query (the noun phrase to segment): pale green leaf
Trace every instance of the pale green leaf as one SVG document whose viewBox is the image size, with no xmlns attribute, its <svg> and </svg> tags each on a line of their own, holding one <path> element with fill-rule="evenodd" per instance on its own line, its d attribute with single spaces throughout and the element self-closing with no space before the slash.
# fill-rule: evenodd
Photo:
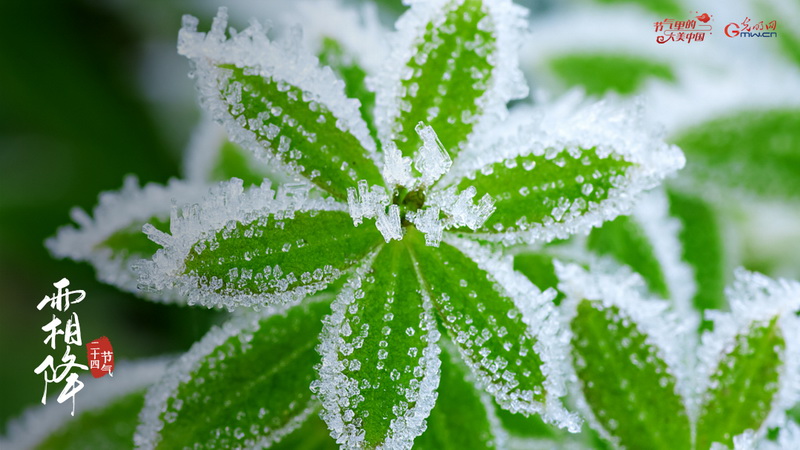
<svg viewBox="0 0 800 450">
<path fill-rule="evenodd" d="M 800 110 L 794 109 L 738 111 L 697 125 L 673 137 L 673 141 L 684 150 L 689 162 L 687 172 L 698 180 L 723 186 L 735 190 L 741 190 L 761 195 L 797 198 L 800 191 L 800 153 L 796 151 L 800 144 Z"/>
<path fill-rule="evenodd" d="M 331 68 L 345 82 L 345 95 L 349 98 L 359 99 L 360 105 L 359 111 L 368 128 L 373 139 L 377 141 L 377 131 L 374 118 L 375 93 L 366 86 L 367 71 L 358 63 L 356 56 L 347 51 L 341 43 L 331 37 L 325 37 L 322 41 L 322 47 L 319 53 L 319 58 L 321 63 Z"/>
<path fill-rule="evenodd" d="M 442 450 L 489 449 L 498 448 L 497 430 L 490 417 L 494 412 L 487 410 L 487 405 L 492 408 L 492 402 L 482 394 L 469 378 L 467 367 L 457 360 L 458 356 L 447 351 L 449 346 L 443 346 L 441 370 L 441 379 L 435 406 L 428 419 L 426 431 L 414 441 L 414 449 Z"/>
<path fill-rule="evenodd" d="M 786 345 L 776 319 L 766 322 L 753 324 L 743 333 L 736 337 L 735 347 L 721 358 L 711 378 L 709 391 L 705 393 L 697 425 L 697 448 L 707 448 L 715 441 L 731 447 L 733 443 L 733 437 L 749 429 L 758 430 L 770 412 L 773 400 L 779 388 L 779 378 L 782 363 L 781 354 Z"/>
<path fill-rule="evenodd" d="M 597 2 L 603 4 L 615 5 L 624 4 L 634 4 L 642 7 L 659 15 L 658 17 L 654 17 L 654 19 L 663 19 L 661 16 L 668 18 L 672 18 L 676 20 L 687 20 L 691 18 L 685 8 L 677 0 L 594 0 Z"/>
<path fill-rule="evenodd" d="M 639 223 L 632 216 L 620 216 L 614 220 L 604 223 L 602 227 L 593 229 L 587 241 L 588 248 L 600 254 L 611 256 L 620 263 L 628 266 L 641 275 L 647 284 L 650 291 L 661 298 L 670 299 L 670 293 L 663 270 L 658 259 L 652 243 Z"/>
<path fill-rule="evenodd" d="M 347 188 L 356 186 L 358 180 L 365 179 L 371 184 L 382 184 L 382 178 L 373 160 L 375 146 L 358 111 L 357 101 L 345 98 L 342 82 L 337 80 L 330 70 L 322 70 L 313 56 L 305 52 L 296 41 L 272 42 L 257 23 L 229 38 L 225 34 L 227 15 L 221 9 L 209 34 L 197 32 L 197 19 L 187 18 L 179 38 L 179 52 L 192 60 L 202 102 L 215 119 L 223 123 L 231 140 L 256 153 L 272 159 L 273 163 L 305 177 L 327 192 L 341 199 L 346 198 Z"/>
<path fill-rule="evenodd" d="M 191 443 L 205 447 L 250 447 L 266 445 L 279 440 L 297 427 L 318 408 L 309 387 L 315 375 L 314 366 L 320 359 L 315 350 L 324 315 L 329 311 L 330 302 L 321 297 L 283 311 L 267 311 L 258 315 L 240 317 L 212 330 L 174 365 L 163 379 L 148 392 L 141 416 L 142 423 L 136 433 L 136 445 L 156 446 L 160 448 L 177 448 Z"/>
<path fill-rule="evenodd" d="M 682 257 L 693 269 L 697 287 L 697 292 L 693 300 L 694 307 L 700 311 L 712 309 L 723 309 L 726 303 L 724 296 L 725 278 L 725 253 L 719 221 L 712 206 L 698 197 L 673 190 L 668 190 L 670 214 L 681 222 L 682 227 L 679 236 L 682 247 Z"/>
<path fill-rule="evenodd" d="M 393 140 L 406 156 L 412 156 L 421 143 L 415 131 L 416 125 L 421 122 L 431 125 L 451 157 L 455 157 L 464 146 L 469 135 L 473 132 L 481 116 L 506 115 L 505 104 L 510 100 L 528 94 L 522 76 L 516 67 L 515 40 L 524 24 L 523 13 L 508 1 L 457 0 L 415 3 L 398 24 L 402 38 L 407 38 L 410 49 L 399 52 L 401 66 L 388 68 L 390 78 L 399 84 L 393 98 L 378 103 L 391 118 L 388 124 L 388 139 Z M 383 90 L 390 92 L 394 86 L 385 86 Z"/>
<path fill-rule="evenodd" d="M 338 443 L 347 448 L 400 448 L 408 446 L 425 428 L 425 421 L 435 401 L 435 390 L 439 382 L 439 348 L 436 344 L 439 335 L 431 312 L 430 302 L 422 293 L 411 257 L 405 245 L 397 240 L 383 246 L 369 266 L 362 267 L 335 300 L 332 315 L 327 318 L 319 350 L 324 358 L 314 388 L 325 409 L 323 416 Z"/>
<path fill-rule="evenodd" d="M 515 295 L 525 291 L 526 308 L 535 308 L 550 300 L 549 296 L 540 294 L 526 280 L 499 261 L 488 261 L 489 255 L 476 256 L 483 264 L 495 263 L 504 269 L 504 273 L 512 284 L 500 284 L 498 279 L 461 250 L 447 243 L 441 243 L 439 248 L 427 246 L 421 233 L 410 229 L 405 238 L 410 244 L 427 292 L 430 296 L 442 324 L 480 384 L 485 386 L 502 407 L 525 414 L 540 413 L 547 421 L 558 422 L 562 426 L 572 426 L 566 413 L 556 418 L 549 414 L 560 410 L 558 395 L 545 388 L 546 382 L 559 382 L 548 378 L 543 371 L 546 360 L 554 379 L 559 368 L 549 352 L 540 353 L 547 345 L 539 343 L 539 338 L 526 322 Z M 540 311 L 526 311 L 539 317 L 535 326 L 545 329 L 553 318 Z M 549 341 L 549 351 L 556 351 L 557 345 Z"/>
<path fill-rule="evenodd" d="M 635 323 L 615 306 L 603 306 L 600 302 L 584 300 L 577 305 L 577 314 L 571 323 L 576 371 L 582 386 L 583 395 L 595 418 L 610 435 L 618 439 L 620 445 L 630 448 L 665 449 L 690 448 L 691 436 L 690 425 L 685 406 L 676 392 L 676 382 L 656 349 Z"/>
<path fill-rule="evenodd" d="M 668 81 L 675 81 L 675 76 L 669 65 L 649 58 L 615 53 L 571 53 L 556 56 L 549 61 L 550 68 L 559 79 L 569 87 L 582 86 L 588 94 L 601 95 L 611 91 L 623 94 L 631 94 L 639 90 L 648 80 L 653 78 Z"/>
<path fill-rule="evenodd" d="M 297 429 L 281 440 L 269 447 L 272 450 L 339 450 L 339 447 L 331 436 L 327 426 L 315 412 L 309 415 L 308 419 Z"/>
</svg>

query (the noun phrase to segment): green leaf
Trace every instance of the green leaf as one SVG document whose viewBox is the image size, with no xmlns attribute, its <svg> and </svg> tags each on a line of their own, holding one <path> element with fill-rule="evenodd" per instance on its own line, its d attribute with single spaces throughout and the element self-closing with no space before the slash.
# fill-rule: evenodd
<svg viewBox="0 0 800 450">
<path fill-rule="evenodd" d="M 249 296 L 269 296 L 304 288 L 315 290 L 333 280 L 358 261 L 383 240 L 371 220 L 359 227 L 354 227 L 348 214 L 340 211 L 296 212 L 293 218 L 262 217 L 244 225 L 239 222 L 220 231 L 208 239 L 195 244 L 185 262 L 185 276 L 195 280 L 199 287 L 228 297 Z"/>
<path fill-rule="evenodd" d="M 697 425 L 697 448 L 708 448 L 714 441 L 732 447 L 733 437 L 749 429 L 758 430 L 770 412 L 773 400 L 778 390 L 780 373 L 782 364 L 781 353 L 786 346 L 776 318 L 768 322 L 754 323 L 743 333 L 736 337 L 735 347 L 721 358 L 710 380 L 710 390 L 705 393 Z"/>
<path fill-rule="evenodd" d="M 564 150 L 555 157 L 550 154 L 532 154 L 515 157 L 487 165 L 461 180 L 457 189 L 464 190 L 471 186 L 477 189 L 477 198 L 489 193 L 494 198 L 496 210 L 484 224 L 482 231 L 493 233 L 519 229 L 526 230 L 538 224 L 564 223 L 585 214 L 592 209 L 592 203 L 597 204 L 607 200 L 618 184 L 617 180 L 624 175 L 633 164 L 613 153 L 601 158 L 593 147 L 586 149 L 580 148 L 573 155 Z"/>
<path fill-rule="evenodd" d="M 143 292 L 138 289 L 138 278 L 133 266 L 143 259 L 151 258 L 159 248 L 142 230 L 144 225 L 148 224 L 164 233 L 170 229 L 170 211 L 173 201 L 180 205 L 196 201 L 205 192 L 205 187 L 192 183 L 173 180 L 166 186 L 151 183 L 142 187 L 134 176 L 126 177 L 122 190 L 100 193 L 98 205 L 93 209 L 91 217 L 76 207 L 71 214 L 78 226 L 65 226 L 60 228 L 56 236 L 48 239 L 45 244 L 54 256 L 89 262 L 95 269 L 99 280 L 124 290 L 153 300 L 185 302 L 184 298 L 172 291 L 152 292 Z"/>
<path fill-rule="evenodd" d="M 346 99 L 342 82 L 337 80 L 332 72 L 320 69 L 316 58 L 302 50 L 297 42 L 278 43 L 269 41 L 260 25 L 254 24 L 229 39 L 225 35 L 227 16 L 221 9 L 209 34 L 196 32 L 197 19 L 187 18 L 179 38 L 179 52 L 192 60 L 202 102 L 215 119 L 223 123 L 231 140 L 254 152 L 273 158 L 273 164 L 282 166 L 290 172 L 302 175 L 333 196 L 345 200 L 347 187 L 356 187 L 358 180 L 364 179 L 371 185 L 382 183 L 382 178 L 373 160 L 375 146 L 358 111 L 357 101 Z"/>
<path fill-rule="evenodd" d="M 668 18 L 673 18 L 677 20 L 684 20 L 689 19 L 687 11 L 682 7 L 680 3 L 674 0 L 594 0 L 599 3 L 612 5 L 619 4 L 635 4 L 655 13 L 662 15 Z M 684 14 L 688 17 L 683 17 Z"/>
<path fill-rule="evenodd" d="M 313 367 L 320 359 L 315 350 L 324 315 L 329 311 L 329 301 L 322 299 L 307 302 L 284 311 L 270 311 L 254 316 L 239 317 L 210 332 L 174 365 L 160 383 L 149 390 L 141 416 L 142 422 L 136 434 L 136 444 L 164 448 L 177 448 L 192 443 L 206 447 L 244 447 L 267 446 L 297 428 L 317 407 L 309 387 L 315 375 Z"/>
<path fill-rule="evenodd" d="M 696 125 L 675 136 L 672 140 L 682 148 L 690 162 L 687 166 L 687 172 L 700 181 L 718 184 L 733 190 L 742 190 L 760 195 L 797 198 L 800 191 L 800 154 L 796 150 L 800 145 L 800 109 L 777 109 L 764 111 L 754 110 L 737 112 Z"/>
<path fill-rule="evenodd" d="M 216 163 L 212 168 L 211 177 L 211 181 L 225 181 L 235 177 L 243 180 L 246 186 L 255 185 L 260 185 L 265 178 L 269 178 L 270 174 L 265 165 L 259 165 L 251 153 L 241 148 L 240 146 L 229 141 L 225 141 L 220 148 L 218 157 Z"/>
<path fill-rule="evenodd" d="M 600 254 L 611 256 L 619 262 L 628 266 L 641 275 L 647 284 L 650 291 L 661 298 L 670 299 L 670 292 L 662 268 L 658 260 L 652 244 L 639 223 L 632 216 L 621 216 L 612 221 L 604 223 L 602 227 L 593 229 L 588 238 L 587 244 L 590 249 Z"/>
<path fill-rule="evenodd" d="M 269 447 L 272 450 L 339 450 L 339 447 L 331 436 L 326 424 L 320 418 L 317 413 L 312 413 L 308 418 L 300 427 L 278 442 Z"/>
<path fill-rule="evenodd" d="M 489 417 L 494 412 L 487 410 L 487 405 L 492 406 L 491 400 L 485 398 L 470 379 L 465 366 L 457 360 L 458 356 L 447 351 L 448 346 L 443 346 L 441 370 L 441 379 L 435 406 L 428 419 L 426 431 L 414 441 L 414 449 L 447 450 L 476 449 L 493 449 L 498 447 L 494 426 Z"/>
<path fill-rule="evenodd" d="M 681 222 L 682 228 L 678 235 L 682 246 L 682 259 L 692 266 L 697 283 L 697 292 L 693 300 L 695 308 L 701 311 L 713 309 L 723 309 L 726 303 L 724 295 L 725 280 L 725 253 L 719 222 L 711 205 L 698 197 L 673 190 L 668 190 L 670 214 Z"/>
<path fill-rule="evenodd" d="M 610 91 L 614 91 L 624 95 L 631 94 L 640 89 L 649 78 L 654 78 L 669 81 L 675 81 L 675 76 L 669 65 L 647 58 L 623 54 L 605 53 L 573 53 L 554 57 L 550 62 L 551 70 L 568 86 L 583 86 L 588 94 L 597 95 L 602 95 Z"/>
<path fill-rule="evenodd" d="M 423 122 L 433 127 L 445 148 L 453 158 L 460 152 L 482 115 L 505 114 L 505 105 L 510 99 L 524 97 L 528 93 L 514 55 L 515 36 L 524 25 L 523 14 L 512 5 L 504 2 L 473 0 L 418 3 L 400 20 L 403 36 L 413 39 L 408 44 L 411 49 L 402 51 L 402 66 L 389 68 L 389 75 L 400 84 L 396 98 L 379 103 L 392 118 L 387 125 L 390 140 L 394 141 L 405 156 L 412 156 L 422 142 L 415 132 L 416 124 Z"/>
<path fill-rule="evenodd" d="M 691 448 L 691 436 L 689 420 L 682 400 L 676 393 L 676 382 L 656 349 L 633 321 L 616 306 L 604 306 L 598 301 L 581 300 L 577 307 L 577 314 L 571 323 L 576 372 L 582 386 L 583 394 L 596 419 L 607 432 L 619 440 L 619 444 L 628 448 L 669 449 Z"/>
<path fill-rule="evenodd" d="M 529 280 L 541 290 L 545 290 L 549 288 L 557 289 L 559 281 L 554 266 L 554 256 L 546 253 L 529 251 L 515 255 L 514 260 L 514 269 L 526 276 Z M 554 300 L 555 305 L 560 305 L 565 296 L 562 292 L 558 291 Z"/>
<path fill-rule="evenodd" d="M 88 448 L 117 449 L 128 449 L 132 447 L 134 432 L 138 423 L 138 415 L 144 404 L 144 390 L 120 397 L 101 409 L 91 410 L 81 413 L 77 417 L 54 432 L 34 448 L 41 450 L 79 450 Z"/>
<path fill-rule="evenodd" d="M 438 248 L 427 246 L 421 232 L 409 230 L 405 238 L 410 244 L 422 278 L 443 326 L 480 383 L 493 395 L 500 405 L 512 411 L 527 414 L 539 413 L 549 422 L 557 421 L 550 414 L 559 409 L 558 395 L 544 387 L 546 383 L 556 382 L 558 367 L 549 352 L 540 353 L 542 348 L 549 345 L 552 352 L 558 346 L 552 342 L 540 343 L 541 335 L 537 335 L 524 320 L 523 313 L 517 300 L 503 283 L 456 247 L 443 242 Z M 513 272 L 506 262 L 490 261 L 506 269 L 505 274 L 513 278 L 514 289 L 526 290 L 526 313 L 537 317 L 536 328 L 545 329 L 554 318 L 545 313 L 549 296 L 540 294 L 523 277 L 508 273 Z M 552 378 L 548 379 L 544 372 L 545 360 L 551 370 Z M 477 258 L 488 265 L 489 255 L 482 255 Z M 561 426 L 571 426 L 565 414 Z"/>
<path fill-rule="evenodd" d="M 374 118 L 375 93 L 367 88 L 366 82 L 367 74 L 366 70 L 360 66 L 355 56 L 345 50 L 341 43 L 331 37 L 324 37 L 319 55 L 320 63 L 332 68 L 339 77 L 345 84 L 345 95 L 349 98 L 354 98 L 360 101 L 359 111 L 369 130 L 373 140 L 377 140 L 377 131 Z"/>
<path fill-rule="evenodd" d="M 410 254 L 402 242 L 393 241 L 384 246 L 369 265 L 362 267 L 335 300 L 332 315 L 327 318 L 319 350 L 323 357 L 318 380 L 313 386 L 325 409 L 323 416 L 338 443 L 347 448 L 407 448 L 425 428 L 425 421 L 434 405 L 436 388 L 439 383 L 439 348 L 436 344 L 439 334 L 432 316 L 429 300 L 423 295 Z"/>
</svg>

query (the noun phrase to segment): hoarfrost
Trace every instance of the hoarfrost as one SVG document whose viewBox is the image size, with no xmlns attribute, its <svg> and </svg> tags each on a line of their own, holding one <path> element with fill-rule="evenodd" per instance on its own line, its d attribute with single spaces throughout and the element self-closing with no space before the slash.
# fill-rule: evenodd
<svg viewBox="0 0 800 450">
<path fill-rule="evenodd" d="M 169 217 L 171 209 L 199 200 L 208 188 L 205 184 L 185 182 L 173 179 L 165 186 L 152 183 L 140 188 L 136 176 L 127 176 L 121 190 L 101 193 L 91 216 L 79 208 L 74 208 L 70 214 L 79 227 L 69 225 L 61 227 L 55 236 L 48 239 L 44 244 L 54 256 L 62 258 L 68 257 L 76 261 L 85 261 L 91 263 L 95 269 L 99 280 L 117 287 L 125 291 L 141 295 L 148 299 L 169 302 L 186 302 L 185 297 L 175 290 L 166 289 L 159 292 L 138 290 L 137 276 L 133 268 L 142 255 L 138 255 L 115 251 L 103 244 L 116 233 L 138 227 L 154 218 L 164 219 Z"/>
<path fill-rule="evenodd" d="M 310 283 L 292 290 L 272 294 L 218 293 L 213 283 L 203 283 L 195 276 L 185 273 L 185 261 L 196 244 L 211 238 L 230 224 L 252 222 L 272 215 L 276 218 L 291 218 L 295 212 L 308 211 L 345 211 L 346 206 L 331 199 L 308 199 L 309 185 L 304 184 L 284 185 L 279 187 L 277 192 L 271 189 L 271 184 L 268 179 L 260 186 L 244 191 L 242 180 L 235 178 L 213 187 L 202 202 L 172 212 L 170 234 L 163 233 L 151 227 L 144 229 L 149 237 L 163 247 L 149 260 L 139 262 L 135 268 L 140 274 L 140 287 L 155 290 L 174 289 L 188 299 L 189 304 L 199 304 L 211 307 L 257 306 L 266 303 L 292 303 L 324 287 L 324 282 Z M 282 273 L 277 265 L 271 272 L 277 277 Z"/>
</svg>

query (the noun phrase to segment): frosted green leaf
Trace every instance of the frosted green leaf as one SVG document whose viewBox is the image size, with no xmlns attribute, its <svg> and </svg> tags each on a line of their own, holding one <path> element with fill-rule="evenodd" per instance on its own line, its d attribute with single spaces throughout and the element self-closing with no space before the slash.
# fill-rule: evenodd
<svg viewBox="0 0 800 450">
<path fill-rule="evenodd" d="M 505 0 L 438 0 L 426 2 L 413 2 L 411 8 L 397 23 L 398 34 L 396 46 L 378 92 L 379 127 L 384 141 L 394 141 L 406 156 L 411 156 L 421 143 L 414 129 L 419 122 L 427 123 L 436 130 L 443 145 L 453 159 L 466 145 L 467 139 L 484 119 L 496 120 L 508 114 L 504 106 L 509 100 L 526 96 L 527 88 L 517 65 L 515 51 L 520 42 L 518 37 L 525 24 L 523 10 Z"/>
<path fill-rule="evenodd" d="M 670 298 L 670 292 L 661 266 L 656 255 L 655 249 L 642 228 L 632 216 L 621 216 L 612 221 L 604 223 L 602 227 L 593 229 L 586 243 L 590 249 L 600 254 L 613 257 L 620 263 L 627 265 L 642 276 L 647 284 L 650 291 L 661 298 Z"/>
<path fill-rule="evenodd" d="M 701 198 L 673 190 L 668 190 L 670 214 L 681 222 L 682 226 L 679 236 L 682 247 L 682 257 L 693 269 L 697 287 L 697 292 L 693 300 L 694 307 L 700 311 L 711 309 L 723 309 L 726 302 L 724 296 L 725 274 L 725 258 L 720 226 L 713 208 Z"/>
<path fill-rule="evenodd" d="M 752 324 L 745 333 L 739 335 L 732 350 L 723 356 L 711 378 L 709 391 L 705 393 L 699 416 L 697 427 L 697 448 L 707 448 L 715 441 L 731 447 L 733 443 L 733 437 L 749 429 L 758 430 L 770 412 L 773 400 L 779 388 L 779 376 L 782 364 L 781 353 L 786 346 L 776 318 L 768 322 Z"/>
<path fill-rule="evenodd" d="M 616 306 L 603 306 L 600 302 L 584 300 L 577 305 L 577 314 L 571 322 L 576 372 L 582 386 L 583 395 L 595 418 L 606 432 L 618 440 L 620 445 L 631 448 L 667 449 L 690 448 L 691 436 L 690 426 L 685 406 L 676 392 L 676 383 L 657 349 L 649 341 L 634 322 Z"/>
<path fill-rule="evenodd" d="M 64 226 L 59 229 L 56 236 L 48 239 L 45 244 L 54 256 L 89 262 L 96 269 L 98 279 L 128 292 L 136 293 L 152 300 L 186 302 L 177 292 L 166 290 L 159 292 L 141 292 L 138 288 L 137 275 L 132 267 L 140 260 L 152 257 L 159 248 L 142 230 L 144 225 L 148 223 L 162 232 L 168 231 L 170 224 L 170 212 L 173 202 L 180 204 L 190 203 L 198 200 L 206 190 L 204 185 L 173 180 L 166 186 L 151 183 L 140 188 L 137 178 L 133 176 L 125 178 L 123 189 L 102 193 L 91 217 L 81 209 L 73 208 L 71 215 L 77 226 Z"/>
<path fill-rule="evenodd" d="M 557 345 L 541 343 L 539 338 L 526 322 L 527 319 L 541 329 L 547 329 L 554 317 L 546 308 L 536 309 L 544 302 L 550 302 L 551 296 L 541 294 L 521 276 L 514 274 L 509 261 L 497 264 L 513 282 L 500 284 L 496 276 L 477 263 L 476 259 L 487 265 L 490 255 L 468 256 L 452 245 L 444 242 L 437 248 L 426 246 L 423 235 L 415 230 L 410 230 L 404 239 L 409 242 L 426 290 L 431 297 L 440 322 L 475 375 L 480 385 L 485 387 L 501 406 L 515 413 L 531 414 L 539 413 L 548 421 L 564 426 L 573 426 L 571 419 L 561 406 L 557 398 L 563 395 L 546 375 L 545 368 L 548 367 L 553 378 L 557 377 L 558 364 L 550 359 L 553 355 L 542 350 L 547 344 L 551 345 L 549 351 L 556 351 Z M 517 295 L 527 289 L 524 315 Z"/>
<path fill-rule="evenodd" d="M 436 400 L 435 390 L 439 383 L 439 347 L 435 344 L 439 336 L 431 311 L 430 301 L 422 292 L 409 251 L 401 242 L 393 241 L 381 249 L 370 264 L 360 268 L 334 302 L 321 337 L 319 351 L 323 358 L 318 380 L 312 387 L 324 406 L 323 416 L 337 442 L 345 448 L 406 448 L 425 430 L 425 421 Z"/>
<path fill-rule="evenodd" d="M 271 175 L 263 167 L 259 167 L 252 158 L 251 154 L 236 144 L 226 141 L 220 148 L 218 159 L 211 172 L 211 181 L 224 181 L 235 177 L 243 180 L 246 185 L 260 185 L 264 179 Z"/>
<path fill-rule="evenodd" d="M 800 154 L 796 150 L 800 145 L 800 110 L 786 108 L 785 110 L 749 111 L 738 112 L 697 125 L 675 136 L 672 140 L 683 149 L 691 163 L 687 167 L 688 173 L 699 180 L 717 183 L 734 190 L 742 190 L 761 195 L 796 198 L 800 189 Z"/>
<path fill-rule="evenodd" d="M 526 230 L 538 224 L 563 223 L 588 213 L 592 205 L 604 202 L 621 183 L 632 164 L 619 155 L 609 154 L 600 156 L 595 148 L 580 148 L 569 151 L 565 149 L 552 150 L 548 153 L 528 154 L 487 165 L 461 181 L 458 186 L 460 190 L 472 186 L 476 189 L 478 198 L 487 193 L 494 198 L 496 210 L 483 225 L 486 232 L 499 232 L 511 229 Z"/>
<path fill-rule="evenodd" d="M 345 95 L 349 98 L 359 99 L 360 105 L 359 111 L 368 128 L 373 139 L 377 141 L 377 131 L 374 118 L 375 93 L 366 86 L 367 71 L 360 66 L 355 56 L 348 52 L 341 43 L 331 37 L 324 37 L 319 54 L 319 58 L 321 63 L 331 68 L 345 83 Z"/>
<path fill-rule="evenodd" d="M 343 92 L 344 84 L 329 69 L 321 70 L 316 59 L 301 48 L 297 38 L 284 42 L 271 42 L 262 27 L 256 23 L 229 38 L 225 34 L 227 15 L 223 7 L 218 14 L 208 34 L 197 32 L 197 19 L 186 16 L 179 37 L 179 52 L 192 61 L 202 103 L 215 119 L 222 122 L 231 140 L 254 152 L 260 157 L 293 173 L 301 174 L 325 191 L 341 199 L 346 198 L 347 187 L 355 187 L 358 180 L 366 180 L 371 184 L 380 184 L 383 180 L 373 160 L 375 146 L 359 113 L 357 101 L 348 99 Z"/>
<path fill-rule="evenodd" d="M 118 361 L 113 376 L 94 380 L 87 371 L 79 375 L 83 385 L 78 397 L 73 417 L 69 405 L 57 405 L 57 392 L 47 400 L 47 404 L 32 408 L 24 413 L 20 418 L 9 421 L 7 428 L 8 435 L 0 437 L 0 449 L 81 449 L 91 448 L 114 449 L 129 449 L 133 447 L 133 437 L 138 421 L 138 415 L 143 406 L 146 389 L 163 375 L 169 361 L 166 357 L 137 361 Z"/>
<path fill-rule="evenodd" d="M 601 95 L 611 91 L 626 95 L 638 91 L 648 79 L 655 78 L 667 81 L 675 81 L 675 76 L 670 66 L 664 63 L 647 58 L 624 54 L 606 53 L 573 53 L 555 56 L 549 62 L 551 69 L 560 80 L 570 87 L 582 85 L 588 94 Z"/>
<path fill-rule="evenodd" d="M 414 449 L 439 450 L 485 449 L 494 449 L 500 447 L 496 432 L 502 433 L 491 410 L 487 410 L 487 405 L 493 408 L 491 400 L 485 397 L 468 377 L 468 369 L 458 360 L 458 356 L 447 351 L 447 345 L 442 353 L 441 378 L 436 404 L 428 418 L 426 431 L 414 441 Z"/>
<path fill-rule="evenodd" d="M 138 446 L 166 448 L 182 447 L 188 443 L 219 448 L 269 446 L 298 427 L 317 407 L 309 387 L 315 375 L 313 367 L 320 359 L 315 350 L 324 315 L 329 311 L 330 302 L 322 297 L 282 311 L 269 309 L 256 315 L 242 316 L 212 330 L 176 362 L 161 381 L 148 391 L 135 441 Z"/>
<path fill-rule="evenodd" d="M 133 437 L 138 421 L 138 415 L 144 404 L 144 390 L 118 398 L 101 410 L 92 410 L 84 412 L 64 426 L 54 432 L 34 448 L 42 450 L 50 449 L 57 450 L 80 450 L 88 448 L 119 449 L 130 449 L 133 444 Z"/>
<path fill-rule="evenodd" d="M 495 210 L 476 232 L 477 237 L 506 244 L 563 239 L 596 226 L 621 214 L 627 214 L 643 191 L 655 187 L 669 174 L 682 167 L 685 161 L 679 148 L 664 143 L 641 114 L 613 102 L 587 103 L 579 92 L 574 92 L 550 105 L 516 109 L 508 123 L 491 136 L 486 137 L 480 145 L 491 150 L 465 153 L 448 174 L 434 187 L 453 188 L 464 191 L 470 188 L 478 199 L 488 195 L 493 201 Z"/>
<path fill-rule="evenodd" d="M 277 193 L 271 190 L 268 182 L 244 191 L 241 180 L 235 179 L 215 187 L 203 203 L 185 208 L 180 214 L 176 212 L 171 224 L 171 234 L 162 233 L 149 226 L 146 230 L 151 238 L 163 247 L 152 259 L 139 265 L 141 285 L 157 289 L 174 289 L 187 297 L 190 303 L 228 307 L 292 302 L 321 289 L 357 263 L 383 240 L 373 221 L 354 228 L 350 215 L 341 210 L 344 206 L 328 200 L 308 199 L 308 185 L 281 185 Z"/>
</svg>

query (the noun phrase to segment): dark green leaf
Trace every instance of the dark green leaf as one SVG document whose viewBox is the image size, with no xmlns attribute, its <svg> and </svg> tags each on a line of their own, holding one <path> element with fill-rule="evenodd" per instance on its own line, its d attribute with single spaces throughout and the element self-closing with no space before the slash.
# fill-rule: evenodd
<svg viewBox="0 0 800 450">
<path fill-rule="evenodd" d="M 514 269 L 520 272 L 524 275 L 535 285 L 541 290 L 545 290 L 549 288 L 557 289 L 559 280 L 556 274 L 553 262 L 555 258 L 551 255 L 539 252 L 526 252 L 515 255 L 514 260 Z M 554 302 L 558 306 L 564 298 L 564 294 L 558 290 Z"/>
<path fill-rule="evenodd" d="M 414 441 L 414 449 L 442 450 L 489 449 L 497 448 L 497 442 L 493 425 L 490 420 L 487 405 L 492 405 L 491 400 L 482 398 L 482 394 L 468 377 L 467 369 L 461 361 L 455 360 L 458 356 L 447 351 L 445 346 L 442 354 L 441 377 L 436 404 L 428 418 L 426 431 Z"/>
</svg>

